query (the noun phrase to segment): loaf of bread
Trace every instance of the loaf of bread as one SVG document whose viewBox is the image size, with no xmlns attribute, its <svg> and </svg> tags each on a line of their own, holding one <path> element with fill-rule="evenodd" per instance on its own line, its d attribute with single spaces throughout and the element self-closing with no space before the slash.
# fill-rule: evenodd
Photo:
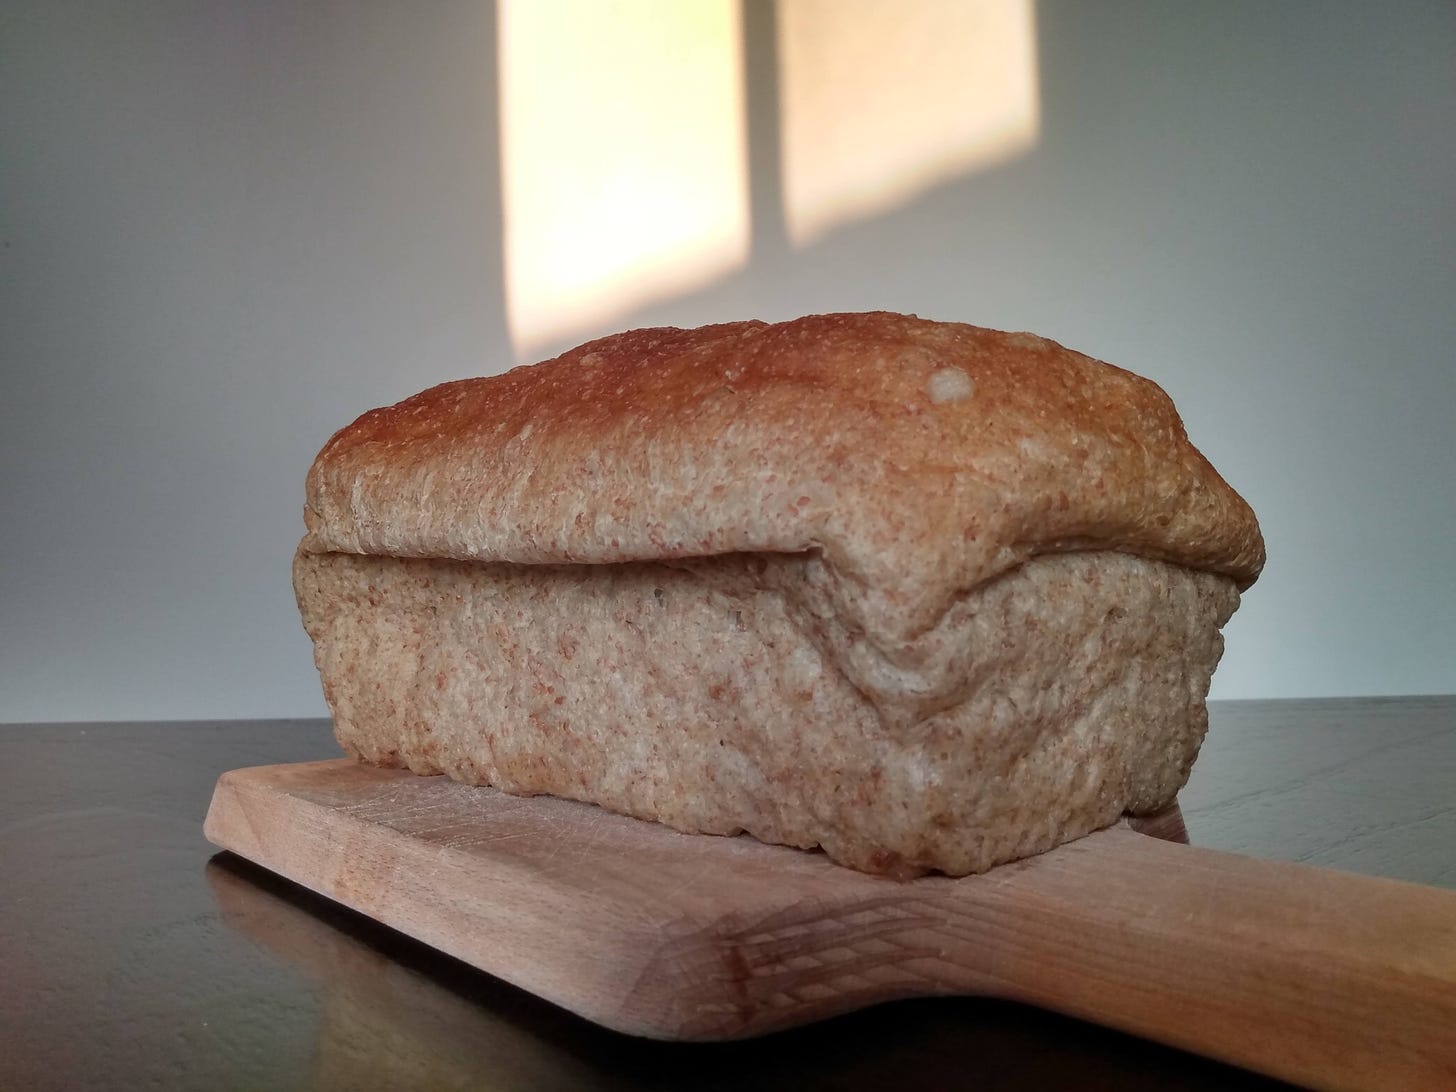
<svg viewBox="0 0 1456 1092">
<path fill-rule="evenodd" d="M 330 439 L 308 473 L 305 534 L 293 566 L 297 597 L 342 747 L 365 761 L 517 792 L 563 795 L 691 832 L 737 834 L 827 852 L 835 861 L 870 872 L 966 874 L 1050 848 L 1134 813 L 1166 807 L 1186 780 L 1206 728 L 1206 689 L 1223 647 L 1220 630 L 1264 564 L 1255 515 L 1190 443 L 1172 403 L 1154 383 L 1033 336 L 873 312 L 622 333 L 500 376 L 448 383 L 362 417 Z"/>
</svg>

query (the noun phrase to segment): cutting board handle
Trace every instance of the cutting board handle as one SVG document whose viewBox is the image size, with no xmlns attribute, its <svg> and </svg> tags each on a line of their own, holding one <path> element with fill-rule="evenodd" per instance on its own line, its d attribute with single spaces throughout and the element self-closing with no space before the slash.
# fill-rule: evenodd
<svg viewBox="0 0 1456 1092">
<path fill-rule="evenodd" d="M 1114 827 L 1031 861 L 1005 866 L 973 881 L 928 882 L 923 910 L 939 949 L 919 962 L 945 992 L 992 993 L 1067 1013 L 1294 1081 L 1326 1088 L 1456 1088 L 1456 892 L 1178 845 Z"/>
</svg>

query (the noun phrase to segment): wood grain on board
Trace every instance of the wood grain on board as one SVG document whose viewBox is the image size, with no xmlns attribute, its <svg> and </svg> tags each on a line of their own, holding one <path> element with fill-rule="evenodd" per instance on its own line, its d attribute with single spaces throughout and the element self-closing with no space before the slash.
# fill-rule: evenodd
<svg viewBox="0 0 1456 1092">
<path fill-rule="evenodd" d="M 1456 892 L 1190 848 L 1117 827 L 975 878 L 925 877 L 906 883 L 840 869 L 822 856 L 737 838 L 690 836 L 563 799 L 525 798 L 335 760 L 232 771 L 218 782 L 206 828 L 212 842 L 596 1022 L 631 1033 L 669 1039 L 716 1039 L 755 1035 L 902 996 L 974 994 L 1016 999 L 1102 1023 L 1284 1078 L 1322 1086 L 1439 1087 L 1456 1081 Z"/>
</svg>

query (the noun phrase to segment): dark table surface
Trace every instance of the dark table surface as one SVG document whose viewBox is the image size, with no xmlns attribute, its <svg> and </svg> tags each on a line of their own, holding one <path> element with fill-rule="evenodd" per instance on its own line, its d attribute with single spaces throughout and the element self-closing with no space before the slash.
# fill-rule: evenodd
<svg viewBox="0 0 1456 1092">
<path fill-rule="evenodd" d="M 759 1040 L 728 1044 L 662 1044 L 606 1032 L 207 845 L 200 827 L 215 778 L 228 768 L 336 756 L 326 721 L 5 726 L 0 734 L 0 1089 L 100 1088 L 761 1089 L 947 1088 L 1206 1089 L 1279 1087 L 1253 1075 L 1059 1016 L 992 1000 L 946 999 L 896 1003 Z M 1182 800 L 1193 842 L 1201 845 L 1456 888 L 1456 697 L 1214 703 L 1209 741 Z"/>
</svg>

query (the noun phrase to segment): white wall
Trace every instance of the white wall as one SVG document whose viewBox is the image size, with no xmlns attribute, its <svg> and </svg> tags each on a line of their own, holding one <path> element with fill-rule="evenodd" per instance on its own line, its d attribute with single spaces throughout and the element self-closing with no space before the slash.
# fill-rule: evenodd
<svg viewBox="0 0 1456 1092">
<path fill-rule="evenodd" d="M 513 364 L 503 324 L 493 10 L 485 4 L 10 1 L 0 21 L 0 721 L 308 715 L 325 711 L 288 586 L 306 466 L 327 435 L 361 411 L 445 379 Z M 1448 564 L 1456 537 L 1456 125 L 1456 7 L 1448 3 L 1043 3 L 1036 8 L 1042 132 L 1028 155 L 943 185 L 903 207 L 795 252 L 761 223 L 748 269 L 708 288 L 620 318 L 616 326 L 881 307 L 1042 333 L 1157 379 L 1179 403 L 1194 439 L 1262 516 L 1271 564 L 1231 626 L 1215 697 L 1456 692 L 1456 584 Z M 755 196 L 775 193 L 773 177 L 755 177 Z"/>
</svg>

